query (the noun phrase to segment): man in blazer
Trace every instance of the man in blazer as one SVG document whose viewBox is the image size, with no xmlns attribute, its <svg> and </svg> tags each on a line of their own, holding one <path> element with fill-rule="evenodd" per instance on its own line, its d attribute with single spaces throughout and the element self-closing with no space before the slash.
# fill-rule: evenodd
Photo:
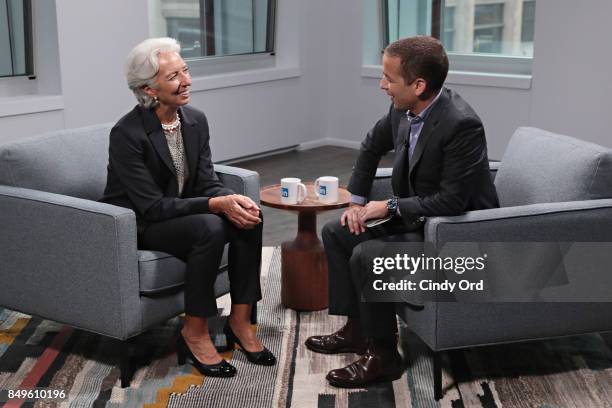
<svg viewBox="0 0 612 408">
<path fill-rule="evenodd" d="M 363 141 L 348 187 L 352 195 L 352 203 L 339 220 L 326 224 L 322 234 L 329 266 L 329 314 L 349 316 L 346 325 L 332 335 L 312 336 L 305 343 L 311 351 L 330 354 L 355 351 L 363 356 L 346 367 L 330 371 L 326 378 L 331 385 L 342 387 L 363 387 L 376 382 L 398 379 L 403 372 L 402 361 L 397 351 L 395 307 L 393 303 L 360 302 L 360 295 L 369 272 L 363 266 L 363 243 L 370 240 L 423 242 L 423 223 L 428 216 L 457 215 L 465 211 L 498 207 L 497 194 L 490 178 L 485 135 L 481 120 L 469 105 L 455 92 L 443 86 L 448 70 L 448 59 L 441 42 L 431 37 L 412 37 L 392 43 L 385 49 L 380 87 L 391 97 L 392 107 L 374 126 Z M 394 148 L 395 158 L 392 175 L 393 198 L 366 203 L 380 158 Z M 365 227 L 366 221 L 391 216 L 389 221 L 372 228 Z"/>
</svg>

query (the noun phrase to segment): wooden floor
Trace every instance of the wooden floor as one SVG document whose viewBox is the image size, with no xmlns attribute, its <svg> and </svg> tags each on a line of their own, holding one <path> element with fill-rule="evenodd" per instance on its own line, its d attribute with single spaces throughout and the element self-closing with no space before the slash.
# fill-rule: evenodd
<svg viewBox="0 0 612 408">
<path fill-rule="evenodd" d="M 263 158 L 233 163 L 231 165 L 257 171 L 260 175 L 262 187 L 267 185 L 278 184 L 283 177 L 298 177 L 305 181 L 312 181 L 321 176 L 335 176 L 339 178 L 341 185 L 346 185 L 350 179 L 351 171 L 358 154 L 357 150 L 339 147 L 326 146 L 309 150 L 299 151 L 293 151 Z M 279 245 L 284 241 L 293 239 L 297 231 L 297 214 L 292 212 L 274 209 L 262 206 L 264 217 L 264 245 Z M 335 210 L 318 214 L 318 232 L 326 221 L 340 216 L 343 210 Z M 380 167 L 392 167 L 393 158 L 391 153 L 381 160 Z"/>
</svg>

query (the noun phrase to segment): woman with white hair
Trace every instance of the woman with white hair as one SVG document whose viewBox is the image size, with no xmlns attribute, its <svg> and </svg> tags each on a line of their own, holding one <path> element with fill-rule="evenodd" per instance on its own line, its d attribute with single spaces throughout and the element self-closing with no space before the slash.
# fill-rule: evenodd
<svg viewBox="0 0 612 408">
<path fill-rule="evenodd" d="M 259 280 L 262 238 L 262 221 L 260 209 L 250 198 L 235 193 L 223 185 L 214 172 L 209 145 L 209 131 L 206 116 L 200 111 L 189 107 L 191 80 L 187 63 L 180 57 L 180 45 L 172 38 L 156 38 L 143 41 L 128 54 L 126 70 L 128 85 L 138 99 L 138 105 L 119 120 L 110 133 L 108 176 L 103 201 L 132 209 L 136 212 L 139 248 L 166 252 L 186 261 L 185 298 L 185 322 L 177 342 L 178 364 L 190 363 L 204 375 L 222 377 L 235 376 L 236 368 L 220 357 L 208 333 L 208 318 L 217 314 L 214 284 L 225 245 L 229 243 L 228 269 L 232 309 L 224 329 L 229 347 L 238 342 L 249 361 L 256 364 L 273 365 L 276 361 L 274 355 L 264 347 L 250 328 L 251 306 L 262 298 Z"/>
</svg>

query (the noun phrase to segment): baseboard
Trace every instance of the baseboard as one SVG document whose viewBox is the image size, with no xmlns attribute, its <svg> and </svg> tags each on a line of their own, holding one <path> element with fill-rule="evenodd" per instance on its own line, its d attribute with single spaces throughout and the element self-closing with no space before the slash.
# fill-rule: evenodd
<svg viewBox="0 0 612 408">
<path fill-rule="evenodd" d="M 328 144 L 328 145 L 342 147 L 349 148 L 357 150 L 359 150 L 361 146 L 361 141 L 355 141 L 343 139 L 331 138 L 327 138 Z"/>
<path fill-rule="evenodd" d="M 216 162 L 214 163 L 225 165 L 230 165 L 241 162 L 246 161 L 267 157 L 284 153 L 299 149 L 300 145 L 295 145 L 286 147 L 272 150 L 250 155 L 243 156 Z"/>
<path fill-rule="evenodd" d="M 322 138 L 316 140 L 305 142 L 300 144 L 272 150 L 230 159 L 219 161 L 214 163 L 226 165 L 231 165 L 245 161 L 267 157 L 288 152 L 294 150 L 302 151 L 327 146 L 335 146 L 359 150 L 361 142 L 345 140 L 346 139 L 328 138 Z"/>
<path fill-rule="evenodd" d="M 320 147 L 327 146 L 333 146 L 342 147 L 359 150 L 361 142 L 335 138 L 324 138 L 302 143 L 298 146 L 298 150 L 308 150 Z"/>
<path fill-rule="evenodd" d="M 302 143 L 297 146 L 297 150 L 299 151 L 308 150 L 321 147 L 327 146 L 327 139 L 323 138 L 319 139 Z"/>
</svg>

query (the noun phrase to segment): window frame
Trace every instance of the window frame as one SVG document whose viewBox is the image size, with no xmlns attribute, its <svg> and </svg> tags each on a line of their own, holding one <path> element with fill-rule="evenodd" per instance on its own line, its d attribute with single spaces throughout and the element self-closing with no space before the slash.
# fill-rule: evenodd
<svg viewBox="0 0 612 408">
<path fill-rule="evenodd" d="M 530 88 L 533 61 L 534 57 L 514 56 L 500 54 L 480 53 L 470 53 L 448 52 L 448 57 L 452 70 L 449 74 L 449 80 L 472 85 L 473 81 L 471 77 L 466 81 L 462 80 L 468 76 L 494 78 L 505 75 L 512 79 L 511 83 L 520 83 L 519 88 Z M 431 0 L 432 7 L 431 36 L 440 39 L 444 30 L 444 16 L 445 0 Z M 389 42 L 388 9 L 388 0 L 379 0 L 380 14 L 380 37 L 382 41 L 381 53 Z M 369 68 L 364 72 L 372 72 Z M 490 4 L 499 3 L 494 1 Z"/>
<path fill-rule="evenodd" d="M 32 77 L 34 74 L 33 40 L 32 23 L 32 5 L 31 0 L 22 0 L 23 8 L 24 42 L 25 72 L 21 73 L 15 73 L 15 67 L 14 56 L 15 52 L 12 26 L 11 9 L 11 0 L 5 0 L 5 5 L 7 14 L 7 18 L 9 42 L 9 48 L 11 63 L 11 69 L 12 73 L 7 75 L 0 74 L 0 78 Z"/>
<path fill-rule="evenodd" d="M 477 46 L 478 42 L 477 40 L 479 31 L 481 32 L 484 30 L 492 30 L 499 31 L 500 37 L 503 37 L 503 32 L 505 25 L 504 18 L 504 14 L 506 11 L 506 5 L 504 0 L 498 0 L 498 1 L 489 3 L 475 4 L 474 9 L 474 19 L 473 34 L 474 42 L 473 47 L 473 53 L 479 54 L 474 50 Z M 480 8 L 493 7 L 499 7 L 500 15 L 494 17 L 499 17 L 499 21 L 491 22 L 483 24 L 482 23 L 478 24 L 476 21 L 477 17 L 477 11 L 480 6 Z M 490 52 L 488 53 L 482 53 L 488 55 L 504 55 L 499 52 Z M 499 45 L 501 48 L 501 41 Z"/>
<path fill-rule="evenodd" d="M 440 37 L 442 38 L 446 37 L 447 33 L 451 33 L 452 35 L 453 40 L 456 32 L 456 27 L 453 20 L 453 24 L 447 30 L 447 20 L 445 17 L 443 21 L 444 25 L 440 30 Z M 454 19 L 456 11 L 456 6 L 446 7 L 447 10 L 452 8 L 453 10 L 453 14 L 452 16 L 454 21 Z"/>
<path fill-rule="evenodd" d="M 274 21 L 274 30 L 268 30 L 268 36 L 273 35 L 274 41 L 274 52 L 270 53 L 245 54 L 191 59 L 187 59 L 192 77 L 192 93 L 253 84 L 300 77 L 302 73 L 300 65 L 300 43 L 297 31 L 290 29 L 290 22 L 299 19 L 299 0 L 287 0 L 283 7 L 277 8 L 278 0 L 274 0 L 274 13 L 267 16 Z M 151 30 L 151 14 L 149 14 L 149 35 L 154 36 L 158 34 Z M 281 32 L 283 37 L 276 38 Z"/>
<path fill-rule="evenodd" d="M 531 40 L 530 42 L 534 43 L 535 31 L 535 0 L 524 0 L 523 2 L 523 8 L 521 18 L 522 24 L 525 22 L 525 7 L 524 7 L 526 4 L 530 4 L 530 7 L 533 7 L 533 13 L 534 25 L 531 30 Z M 521 42 L 526 42 L 524 38 L 525 31 L 524 29 L 525 25 L 522 25 L 521 35 Z"/>
<path fill-rule="evenodd" d="M 204 61 L 214 60 L 213 66 L 223 59 L 227 59 L 231 60 L 237 57 L 247 60 L 249 56 L 260 56 L 253 59 L 261 59 L 261 55 L 275 56 L 276 52 L 276 43 L 275 39 L 277 22 L 276 23 L 277 4 L 277 0 L 267 0 L 266 29 L 265 50 L 261 51 L 228 54 L 224 55 L 215 55 L 216 47 L 214 6 L 215 0 L 198 0 L 199 26 L 200 35 L 199 42 L 206 55 L 191 57 L 182 56 L 191 64 L 200 64 Z"/>
</svg>

